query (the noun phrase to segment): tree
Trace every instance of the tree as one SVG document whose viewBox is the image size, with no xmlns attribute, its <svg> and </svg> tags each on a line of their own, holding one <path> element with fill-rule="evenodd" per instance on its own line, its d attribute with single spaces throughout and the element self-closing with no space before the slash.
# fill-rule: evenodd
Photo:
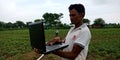
<svg viewBox="0 0 120 60">
<path fill-rule="evenodd" d="M 43 19 L 46 25 L 50 27 L 55 26 L 57 25 L 55 24 L 61 23 L 60 19 L 63 18 L 63 14 L 62 13 L 56 14 L 58 13 L 45 13 L 44 15 L 43 13 L 43 18 L 45 19 Z"/>
<path fill-rule="evenodd" d="M 105 26 L 105 22 L 102 18 L 99 18 L 95 19 L 95 20 L 93 24 L 95 26 L 100 27 L 104 27 Z"/>
<path fill-rule="evenodd" d="M 0 30 L 3 30 L 5 27 L 5 23 L 1 21 L 0 22 Z"/>
<path fill-rule="evenodd" d="M 22 28 L 26 26 L 25 25 L 24 22 L 20 21 L 15 21 L 17 22 L 13 24 L 18 28 Z"/>
<path fill-rule="evenodd" d="M 34 22 L 38 22 L 43 21 L 43 19 L 35 19 Z"/>
<path fill-rule="evenodd" d="M 85 18 L 84 20 L 83 18 L 83 23 L 86 23 L 88 26 L 90 24 L 90 20 Z"/>
<path fill-rule="evenodd" d="M 33 23 L 31 22 L 26 22 L 27 27 L 30 23 Z"/>
<path fill-rule="evenodd" d="M 6 23 L 6 28 L 11 28 L 9 29 L 13 28 L 13 24 L 11 22 L 7 22 L 9 23 Z"/>
</svg>

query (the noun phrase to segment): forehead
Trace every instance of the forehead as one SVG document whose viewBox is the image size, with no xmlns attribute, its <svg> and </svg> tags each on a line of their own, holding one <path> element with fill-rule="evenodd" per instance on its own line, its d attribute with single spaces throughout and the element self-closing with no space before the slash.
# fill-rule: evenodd
<svg viewBox="0 0 120 60">
<path fill-rule="evenodd" d="M 77 14 L 78 13 L 77 10 L 73 9 L 68 11 L 71 13 L 69 14 Z"/>
</svg>

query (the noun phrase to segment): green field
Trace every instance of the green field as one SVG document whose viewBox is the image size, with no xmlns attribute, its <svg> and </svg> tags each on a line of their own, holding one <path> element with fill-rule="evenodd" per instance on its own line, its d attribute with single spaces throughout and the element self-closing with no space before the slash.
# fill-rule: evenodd
<svg viewBox="0 0 120 60">
<path fill-rule="evenodd" d="M 89 29 L 91 30 L 92 38 L 90 44 L 88 56 L 87 60 L 120 60 L 120 28 L 105 28 L 103 29 Z M 35 60 L 39 55 L 33 52 L 32 51 L 30 44 L 29 36 L 29 32 L 26 28 L 25 30 L 14 30 L 4 31 L 0 31 L 0 60 Z M 46 56 L 42 59 L 45 60 L 60 60 L 60 57 L 57 56 L 52 54 L 50 54 Z M 46 40 L 48 40 L 52 39 L 53 36 L 54 38 L 54 30 L 46 30 L 45 32 L 46 36 Z M 60 30 L 60 35 L 64 40 L 64 38 L 66 35 L 68 30 L 64 29 L 65 30 Z"/>
</svg>

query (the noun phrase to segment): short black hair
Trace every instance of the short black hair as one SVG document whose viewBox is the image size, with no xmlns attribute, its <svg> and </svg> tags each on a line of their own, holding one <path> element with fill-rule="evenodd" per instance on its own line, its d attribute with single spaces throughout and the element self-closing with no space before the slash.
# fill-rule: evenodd
<svg viewBox="0 0 120 60">
<path fill-rule="evenodd" d="M 69 10 L 75 9 L 75 11 L 76 9 L 78 13 L 84 13 L 85 15 L 85 8 L 83 4 L 72 4 L 69 6 Z"/>
</svg>

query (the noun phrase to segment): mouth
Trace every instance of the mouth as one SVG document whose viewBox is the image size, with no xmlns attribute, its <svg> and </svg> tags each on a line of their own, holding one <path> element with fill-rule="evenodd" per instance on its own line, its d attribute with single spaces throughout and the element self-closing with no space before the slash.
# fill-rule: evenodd
<svg viewBox="0 0 120 60">
<path fill-rule="evenodd" d="M 74 23 L 74 21 L 75 20 L 71 19 L 71 23 Z"/>
</svg>

